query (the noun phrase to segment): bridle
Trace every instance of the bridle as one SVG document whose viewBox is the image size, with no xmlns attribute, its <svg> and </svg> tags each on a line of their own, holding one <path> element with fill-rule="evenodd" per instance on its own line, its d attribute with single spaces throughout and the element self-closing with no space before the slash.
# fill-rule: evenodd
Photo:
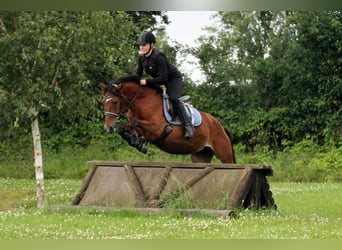
<svg viewBox="0 0 342 250">
<path fill-rule="evenodd" d="M 124 117 L 127 112 L 138 97 L 139 95 L 140 97 L 141 89 L 142 89 L 140 85 L 138 90 L 135 94 L 133 98 L 128 102 L 123 96 L 121 92 L 121 91 L 116 88 L 117 84 L 113 84 L 108 88 L 107 92 L 109 92 L 113 95 L 119 97 L 120 101 L 120 106 L 122 107 L 124 103 L 125 102 L 129 103 L 128 104 L 126 109 L 122 109 L 121 113 L 120 114 L 112 112 L 106 111 L 105 113 L 105 117 L 107 117 L 116 118 L 118 122 L 122 117 Z M 111 96 L 110 98 L 107 98 L 106 101 L 107 102 L 111 100 Z"/>
<path fill-rule="evenodd" d="M 108 88 L 107 92 L 109 92 L 111 94 L 120 98 L 120 106 L 122 106 L 124 99 L 122 97 L 121 93 L 114 88 L 114 84 L 113 84 Z M 120 114 L 112 112 L 106 111 L 105 112 L 105 117 L 107 117 L 116 118 L 118 122 L 124 115 L 125 111 L 122 111 Z M 112 96 L 106 96 L 105 102 L 107 102 L 112 101 Z"/>
<path fill-rule="evenodd" d="M 105 112 L 105 116 L 107 117 L 116 118 L 118 122 L 122 117 L 123 115 L 123 113 L 117 114 L 118 113 L 109 112 Z"/>
</svg>

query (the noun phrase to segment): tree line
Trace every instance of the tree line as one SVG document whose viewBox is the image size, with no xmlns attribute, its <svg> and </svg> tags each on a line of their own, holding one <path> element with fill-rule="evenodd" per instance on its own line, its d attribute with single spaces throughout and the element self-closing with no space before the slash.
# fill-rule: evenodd
<svg viewBox="0 0 342 250">
<path fill-rule="evenodd" d="M 197 95 L 195 99 L 199 99 L 201 107 L 217 116 L 233 130 L 236 140 L 242 142 L 250 151 L 257 145 L 266 146 L 277 151 L 287 145 L 295 143 L 309 137 L 321 145 L 328 143 L 339 145 L 341 141 L 342 75 L 342 13 L 338 11 L 275 12 L 269 11 L 259 12 L 219 12 L 217 15 L 222 25 L 207 28 L 208 34 L 200 39 L 200 47 L 192 52 L 200 59 L 201 68 L 205 73 L 207 81 L 197 88 Z"/>
<path fill-rule="evenodd" d="M 287 144 L 295 143 L 309 136 L 320 144 L 341 142 L 341 115 L 342 13 L 338 11 L 309 12 L 276 12 L 268 11 L 256 12 L 217 12 L 219 23 L 214 27 L 208 27 L 206 35 L 199 38 L 199 47 L 187 48 L 181 45 L 171 47 L 162 27 L 169 23 L 166 12 L 91 11 L 87 12 L 46 11 L 42 12 L 0 12 L 0 104 L 1 108 L 0 131 L 0 159 L 32 145 L 31 120 L 38 117 L 44 145 L 56 150 L 67 144 L 85 146 L 102 137 L 103 111 L 101 104 L 102 93 L 98 86 L 98 81 L 110 81 L 118 77 L 134 73 L 137 55 L 136 38 L 145 29 L 157 31 L 158 46 L 169 54 L 175 64 L 188 52 L 199 58 L 200 66 L 206 77 L 205 83 L 196 84 L 185 74 L 185 94 L 191 94 L 194 105 L 202 110 L 213 114 L 231 131 L 235 143 L 242 143 L 249 151 L 261 144 L 277 151 Z"/>
</svg>

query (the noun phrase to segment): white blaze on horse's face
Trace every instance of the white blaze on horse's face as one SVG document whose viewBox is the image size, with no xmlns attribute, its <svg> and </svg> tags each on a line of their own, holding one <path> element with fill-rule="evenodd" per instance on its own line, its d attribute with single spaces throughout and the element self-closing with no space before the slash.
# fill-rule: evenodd
<svg viewBox="0 0 342 250">
<path fill-rule="evenodd" d="M 117 131 L 116 130 L 116 122 L 119 121 L 120 117 L 120 111 L 118 110 L 119 106 L 119 102 L 115 100 L 113 100 L 113 96 L 108 94 L 104 96 L 103 101 L 105 108 L 105 122 L 104 126 L 105 130 L 109 133 Z"/>
<path fill-rule="evenodd" d="M 111 96 L 107 96 L 105 100 L 106 104 L 107 103 L 112 100 L 112 97 Z"/>
</svg>

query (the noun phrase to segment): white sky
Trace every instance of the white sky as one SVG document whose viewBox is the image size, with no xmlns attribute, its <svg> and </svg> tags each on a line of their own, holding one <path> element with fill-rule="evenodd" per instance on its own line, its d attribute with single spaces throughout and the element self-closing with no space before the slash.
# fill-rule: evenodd
<svg viewBox="0 0 342 250">
<path fill-rule="evenodd" d="M 198 45 L 195 40 L 206 33 L 201 29 L 207 26 L 214 26 L 215 20 L 212 16 L 217 12 L 213 11 L 168 11 L 167 14 L 169 18 L 170 24 L 166 26 L 166 30 L 167 34 L 171 39 L 176 41 L 182 44 L 188 45 L 192 47 L 197 47 Z M 189 74 L 193 81 L 198 82 L 204 81 L 204 77 L 200 70 L 198 65 L 194 65 L 186 62 L 181 65 L 181 70 L 185 73 Z M 186 60 L 196 63 L 196 58 L 190 57 Z"/>
<path fill-rule="evenodd" d="M 203 27 L 213 25 L 214 21 L 212 17 L 216 12 L 212 11 L 168 11 L 167 14 L 169 18 L 170 24 L 166 26 L 166 30 L 169 36 L 180 43 L 189 45 L 190 46 L 195 46 L 195 39 L 206 33 L 202 29 Z"/>
</svg>

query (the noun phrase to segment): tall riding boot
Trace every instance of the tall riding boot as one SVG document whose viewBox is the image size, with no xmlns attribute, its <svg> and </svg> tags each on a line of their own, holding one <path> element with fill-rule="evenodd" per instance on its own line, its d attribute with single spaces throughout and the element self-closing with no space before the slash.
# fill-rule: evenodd
<svg viewBox="0 0 342 250">
<path fill-rule="evenodd" d="M 177 112 L 181 121 L 184 126 L 185 129 L 184 136 L 187 139 L 191 139 L 194 135 L 194 128 L 186 111 L 183 103 L 179 101 L 178 100 L 175 104 Z"/>
</svg>

